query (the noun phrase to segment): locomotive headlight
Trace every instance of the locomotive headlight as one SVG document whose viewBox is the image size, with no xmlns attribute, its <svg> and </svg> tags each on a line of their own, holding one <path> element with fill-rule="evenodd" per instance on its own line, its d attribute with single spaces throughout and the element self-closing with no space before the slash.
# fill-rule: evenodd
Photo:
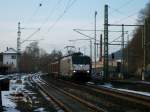
<svg viewBox="0 0 150 112">
<path fill-rule="evenodd" d="M 75 73 L 77 71 L 74 70 L 73 72 Z"/>
<path fill-rule="evenodd" d="M 88 69 L 87 73 L 91 72 L 89 71 Z"/>
</svg>

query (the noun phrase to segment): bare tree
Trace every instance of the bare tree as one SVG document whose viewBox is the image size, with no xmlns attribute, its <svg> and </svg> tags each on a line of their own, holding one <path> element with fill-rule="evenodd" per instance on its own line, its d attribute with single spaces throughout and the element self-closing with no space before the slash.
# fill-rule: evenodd
<svg viewBox="0 0 150 112">
<path fill-rule="evenodd" d="M 32 43 L 28 46 L 26 48 L 24 52 L 21 56 L 20 67 L 22 72 L 37 72 L 39 71 L 48 72 L 49 66 L 50 63 L 54 61 L 59 59 L 62 55 L 61 51 L 53 50 L 50 54 L 46 53 L 46 51 L 44 49 L 40 48 L 39 47 L 37 42 L 34 42 Z"/>
</svg>

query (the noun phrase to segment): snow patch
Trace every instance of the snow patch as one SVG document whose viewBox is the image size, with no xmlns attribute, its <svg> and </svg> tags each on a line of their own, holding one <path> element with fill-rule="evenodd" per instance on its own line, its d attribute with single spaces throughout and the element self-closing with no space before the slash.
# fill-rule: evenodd
<svg viewBox="0 0 150 112">
<path fill-rule="evenodd" d="M 138 94 L 146 96 L 150 96 L 150 93 L 148 92 L 135 91 L 131 90 L 123 89 L 116 89 L 118 90 L 128 92 Z"/>
<path fill-rule="evenodd" d="M 6 107 L 4 108 L 4 112 L 21 112 L 19 111 L 16 109 L 15 109 L 17 105 L 11 100 L 10 92 L 11 93 L 10 91 L 2 91 L 2 95 L 1 93 L 2 97 L 2 106 Z"/>
<path fill-rule="evenodd" d="M 137 91 L 125 89 L 119 88 L 114 88 L 112 84 L 108 83 L 103 84 L 105 85 L 97 85 L 99 86 L 108 88 L 113 89 L 115 89 L 121 91 L 133 93 L 146 96 L 150 96 L 150 93 L 149 92 Z"/>
<path fill-rule="evenodd" d="M 100 86 L 110 88 L 114 89 L 112 84 L 108 83 L 103 84 L 105 85 L 97 85 Z"/>
<path fill-rule="evenodd" d="M 3 112 L 21 112 L 13 108 L 6 107 Z"/>
<path fill-rule="evenodd" d="M 43 110 L 45 109 L 41 107 L 42 108 L 39 108 L 33 111 L 38 112 L 47 112 Z"/>
</svg>

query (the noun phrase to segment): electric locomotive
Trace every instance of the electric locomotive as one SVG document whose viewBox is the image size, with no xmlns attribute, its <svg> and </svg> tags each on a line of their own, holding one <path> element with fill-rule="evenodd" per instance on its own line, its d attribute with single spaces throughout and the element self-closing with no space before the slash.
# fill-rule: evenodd
<svg viewBox="0 0 150 112">
<path fill-rule="evenodd" d="M 59 77 L 67 79 L 77 80 L 82 81 L 86 81 L 90 80 L 91 76 L 91 60 L 89 56 L 86 56 L 79 52 L 80 53 L 74 53 L 70 55 L 62 57 L 62 58 L 58 60 L 54 63 L 51 64 L 50 68 L 50 72 L 56 76 L 57 77 Z"/>
</svg>

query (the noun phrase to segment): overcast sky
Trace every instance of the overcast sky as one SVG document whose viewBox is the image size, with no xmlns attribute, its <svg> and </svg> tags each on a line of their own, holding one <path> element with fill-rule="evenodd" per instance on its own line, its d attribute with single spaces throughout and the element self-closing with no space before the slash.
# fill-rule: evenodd
<svg viewBox="0 0 150 112">
<path fill-rule="evenodd" d="M 34 34 L 29 40 L 39 40 L 39 45 L 48 52 L 50 52 L 54 49 L 60 50 L 65 52 L 64 47 L 68 45 L 74 45 L 78 49 L 79 49 L 89 55 L 89 41 L 85 41 L 69 42 L 68 40 L 84 38 L 87 38 L 73 31 L 73 29 L 94 29 L 94 12 L 96 11 L 98 12 L 97 17 L 97 29 L 103 29 L 104 11 L 104 5 L 107 4 L 109 5 L 109 23 L 128 24 L 135 24 L 137 19 L 138 13 L 150 0 L 0 0 L 0 51 L 4 51 L 8 45 L 10 47 L 16 48 L 17 30 L 17 26 L 18 22 L 21 22 L 21 28 L 21 39 L 22 41 L 28 37 L 33 33 L 39 28 L 41 28 L 41 30 Z M 109 42 L 115 38 L 121 34 L 119 33 L 115 34 L 109 34 Z M 26 42 L 21 45 L 23 50 L 31 42 Z M 111 46 L 109 50 L 114 51 L 121 47 Z M 82 32 L 93 37 L 95 32 Z M 134 28 L 124 28 L 131 33 Z M 103 32 L 97 32 L 97 38 L 99 38 L 99 35 Z M 122 28 L 112 28 L 119 30 Z M 41 41 L 40 39 L 45 39 Z"/>
</svg>

